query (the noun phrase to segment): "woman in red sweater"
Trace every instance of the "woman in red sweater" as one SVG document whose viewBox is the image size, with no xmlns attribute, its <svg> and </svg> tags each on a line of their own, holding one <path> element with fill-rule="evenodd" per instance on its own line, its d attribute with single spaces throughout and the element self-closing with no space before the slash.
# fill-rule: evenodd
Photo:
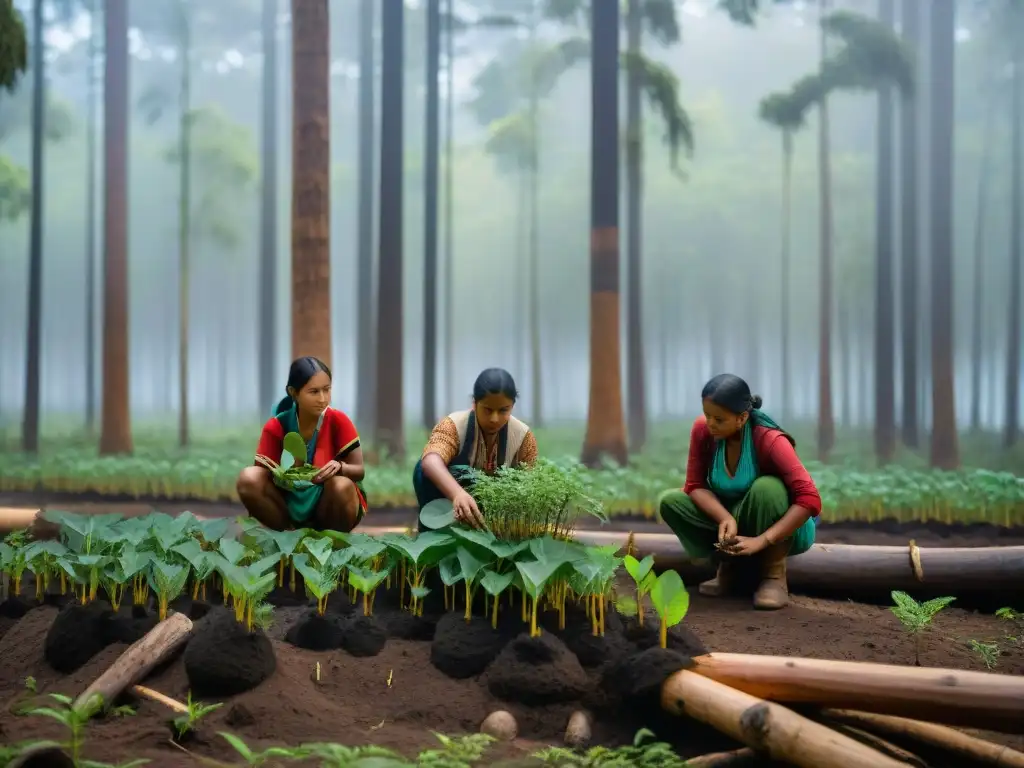
<svg viewBox="0 0 1024 768">
<path fill-rule="evenodd" d="M 716 578 L 699 585 L 700 594 L 718 596 L 730 591 L 734 558 L 756 555 L 761 559 L 762 579 L 754 597 L 754 607 L 767 610 L 780 609 L 789 603 L 785 558 L 806 552 L 813 544 L 822 502 L 813 481 L 795 452 L 795 440 L 760 409 L 762 398 L 752 394 L 746 381 L 732 374 L 721 374 L 711 379 L 702 390 L 703 412 L 694 422 L 691 432 L 685 484 L 682 490 L 667 490 L 659 499 L 659 512 L 692 558 L 708 558 L 717 549 L 721 555 Z"/>
<path fill-rule="evenodd" d="M 303 462 L 321 469 L 311 482 L 287 492 L 275 485 L 269 470 L 258 464 L 243 469 L 237 483 L 237 492 L 249 514 L 271 529 L 280 530 L 302 527 L 347 532 L 356 526 L 367 511 L 366 497 L 360 486 L 365 474 L 359 436 L 353 423 L 345 413 L 330 407 L 332 377 L 330 369 L 318 358 L 306 356 L 295 360 L 290 367 L 285 398 L 274 408 L 272 416 L 263 427 L 255 455 L 281 463 L 284 436 L 290 432 L 300 433 L 308 450 Z"/>
</svg>

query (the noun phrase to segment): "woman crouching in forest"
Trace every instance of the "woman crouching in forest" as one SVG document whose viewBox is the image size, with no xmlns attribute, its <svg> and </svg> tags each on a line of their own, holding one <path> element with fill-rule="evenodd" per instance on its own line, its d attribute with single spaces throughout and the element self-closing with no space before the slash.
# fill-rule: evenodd
<svg viewBox="0 0 1024 768">
<path fill-rule="evenodd" d="M 473 408 L 447 415 L 433 429 L 419 461 L 414 468 L 413 483 L 420 510 L 430 502 L 442 498 L 451 499 L 456 521 L 479 528 L 483 521 L 483 515 L 471 493 L 473 469 L 492 474 L 499 466 L 515 467 L 533 464 L 538 453 L 536 440 L 529 427 L 511 414 L 519 394 L 510 372 L 499 368 L 490 368 L 482 372 L 477 378 L 473 388 Z"/>
<path fill-rule="evenodd" d="M 307 356 L 295 360 L 290 367 L 285 398 L 273 409 L 273 415 L 263 427 L 256 454 L 277 464 L 281 462 L 285 434 L 292 432 L 300 434 L 307 447 L 304 463 L 321 469 L 308 483 L 301 482 L 292 490 L 284 490 L 274 484 L 271 471 L 259 463 L 242 470 L 237 483 L 237 492 L 248 513 L 270 529 L 279 530 L 306 527 L 322 530 L 351 531 L 367 512 L 367 501 L 359 483 L 364 479 L 364 465 L 359 436 L 353 423 L 345 413 L 330 407 L 332 376 L 328 366 L 317 358 Z"/>
<path fill-rule="evenodd" d="M 721 374 L 711 379 L 702 390 L 704 414 L 695 420 L 691 432 L 684 489 L 667 491 L 659 499 L 659 512 L 692 558 L 708 558 L 717 548 L 721 556 L 716 577 L 700 585 L 699 593 L 715 597 L 728 593 L 733 585 L 734 558 L 755 555 L 761 557 L 761 581 L 754 596 L 754 608 L 772 610 L 787 606 L 789 599 L 786 575 L 786 557 L 806 552 L 813 544 L 822 502 L 813 481 L 796 454 L 794 439 L 760 409 L 762 398 L 752 395 L 746 381 L 732 374 Z"/>
</svg>

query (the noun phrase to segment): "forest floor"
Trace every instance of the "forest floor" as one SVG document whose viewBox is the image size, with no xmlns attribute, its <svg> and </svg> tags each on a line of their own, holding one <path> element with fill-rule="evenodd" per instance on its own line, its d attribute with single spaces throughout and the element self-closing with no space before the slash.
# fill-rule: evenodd
<svg viewBox="0 0 1024 768">
<path fill-rule="evenodd" d="M 341 650 L 317 652 L 296 648 L 283 638 L 308 610 L 305 606 L 277 607 L 270 634 L 278 666 L 270 678 L 251 691 L 221 700 L 225 704 L 200 722 L 195 739 L 186 745 L 194 754 L 223 761 L 239 757 L 218 732 L 234 733 L 253 749 L 322 741 L 352 745 L 377 744 L 414 758 L 419 750 L 437 745 L 431 731 L 452 735 L 476 732 L 485 716 L 500 708 L 511 712 L 517 720 L 520 737 L 510 744 L 495 745 L 482 764 L 495 765 L 502 759 L 521 758 L 548 744 L 560 745 L 570 713 L 582 707 L 594 715 L 594 742 L 611 746 L 629 743 L 638 728 L 647 727 L 686 757 L 738 746 L 698 725 L 670 718 L 654 708 L 635 707 L 608 690 L 607 673 L 620 657 L 613 651 L 583 666 L 567 635 L 546 631 L 561 654 L 544 674 L 560 683 L 572 680 L 577 693 L 562 702 L 528 706 L 495 696 L 495 679 L 510 677 L 505 665 L 517 662 L 502 655 L 480 675 L 456 681 L 432 665 L 432 632 L 417 641 L 390 637 L 378 655 L 358 659 Z M 748 598 L 709 599 L 694 593 L 684 624 L 672 629 L 671 647 L 690 655 L 710 651 L 767 654 L 908 665 L 914 663 L 914 642 L 888 609 L 854 603 L 795 597 L 789 608 L 776 612 L 754 612 Z M 46 605 L 32 609 L 20 620 L 0 619 L 0 743 L 67 737 L 51 718 L 13 714 L 45 693 L 79 694 L 124 651 L 124 645 L 111 645 L 66 677 L 55 672 L 44 659 L 45 638 L 59 609 Z M 985 670 L 983 660 L 969 648 L 969 641 L 1001 642 L 995 672 L 1024 675 L 1024 645 L 1003 639 L 1013 627 L 1005 621 L 951 607 L 942 611 L 920 641 L 920 664 L 932 667 Z M 169 710 L 147 699 L 135 699 L 135 716 L 95 720 L 86 727 L 84 753 L 89 759 L 113 762 L 145 757 L 160 767 L 196 766 L 195 759 L 169 743 Z M 144 681 L 148 687 L 185 702 L 190 686 L 180 657 Z M 608 621 L 608 634 L 623 648 L 631 644 L 633 653 L 644 645 L 618 621 Z M 977 734 L 1017 749 L 1024 749 L 1024 737 Z M 344 595 L 332 596 L 333 610 L 344 612 Z M 34 677 L 37 694 L 26 693 L 25 677 Z M 536 680 L 538 668 L 527 666 L 520 673 Z M 379 621 L 388 626 L 388 609 L 381 605 Z"/>
</svg>

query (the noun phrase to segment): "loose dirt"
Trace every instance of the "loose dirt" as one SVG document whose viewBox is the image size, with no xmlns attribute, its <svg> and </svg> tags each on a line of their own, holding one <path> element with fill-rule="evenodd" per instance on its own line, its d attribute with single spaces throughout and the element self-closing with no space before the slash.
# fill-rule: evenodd
<svg viewBox="0 0 1024 768">
<path fill-rule="evenodd" d="M 653 616 L 642 631 L 609 615 L 606 640 L 585 642 L 579 615 L 567 615 L 568 632 L 557 633 L 549 626 L 538 640 L 509 629 L 480 656 L 497 660 L 467 671 L 431 658 L 439 644 L 449 657 L 465 662 L 469 636 L 488 637 L 489 623 L 476 618 L 468 630 L 460 614 L 445 614 L 435 628 L 440 643 L 390 637 L 377 655 L 355 656 L 343 649 L 318 651 L 298 649 L 283 639 L 296 624 L 309 618 L 308 606 L 278 607 L 266 646 L 273 649 L 275 669 L 255 689 L 229 697 L 225 690 L 207 692 L 207 700 L 226 703 L 203 721 L 187 749 L 214 759 L 231 760 L 235 755 L 217 731 L 233 732 L 254 748 L 327 740 L 350 745 L 373 743 L 397 749 L 409 756 L 434 745 L 430 730 L 451 735 L 476 731 L 489 712 L 508 709 L 518 720 L 520 740 L 489 752 L 492 759 L 518 756 L 545 743 L 560 744 L 570 714 L 581 707 L 595 713 L 594 741 L 610 745 L 629 742 L 638 727 L 650 727 L 660 738 L 676 744 L 685 757 L 731 747 L 731 742 L 695 724 L 669 719 L 649 705 L 662 677 L 705 646 L 715 651 L 788 655 L 902 664 L 913 664 L 914 644 L 886 608 L 797 597 L 789 608 L 778 612 L 755 612 L 746 598 L 711 600 L 694 593 L 684 625 L 671 633 L 670 651 L 647 650 L 657 643 Z M 0 617 L 0 743 L 62 737 L 61 727 L 44 717 L 16 716 L 13 711 L 39 696 L 24 689 L 25 676 L 34 677 L 39 694 L 54 692 L 77 696 L 116 659 L 126 646 L 120 643 L 107 646 L 74 672 L 63 676 L 44 659 L 45 640 L 59 609 L 43 605 L 17 620 Z M 136 700 L 136 716 L 98 720 L 88 727 L 85 753 L 90 759 L 112 761 L 145 756 L 161 767 L 195 766 L 193 759 L 168 743 L 170 712 L 152 701 Z M 921 642 L 922 665 L 983 670 L 983 663 L 967 646 L 968 640 L 998 640 L 1009 632 L 1008 622 L 952 607 L 942 612 Z M 149 678 L 146 685 L 183 702 L 190 692 L 186 663 L 204 654 L 202 643 L 234 631 L 223 610 L 212 609 L 197 626 L 225 623 L 219 632 L 198 633 L 183 655 Z M 1024 675 L 1024 649 L 1004 643 L 997 672 Z M 373 629 L 404 623 L 384 604 Z M 990 735 L 992 739 L 1022 750 L 1024 739 Z M 337 594 L 335 611 L 346 614 L 345 598 Z M 424 623 L 411 622 L 424 637 Z"/>
</svg>

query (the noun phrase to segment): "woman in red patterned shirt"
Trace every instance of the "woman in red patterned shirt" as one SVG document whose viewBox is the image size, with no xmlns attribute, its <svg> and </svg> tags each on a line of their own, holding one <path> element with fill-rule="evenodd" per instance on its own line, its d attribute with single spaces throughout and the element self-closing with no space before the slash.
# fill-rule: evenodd
<svg viewBox="0 0 1024 768">
<path fill-rule="evenodd" d="M 243 469 L 237 483 L 237 493 L 250 515 L 274 530 L 308 527 L 323 530 L 351 531 L 367 512 L 366 497 L 360 486 L 365 474 L 359 435 L 353 423 L 345 413 L 330 407 L 332 376 L 328 366 L 317 358 L 306 356 L 291 363 L 286 390 L 288 395 L 273 409 L 273 415 L 263 428 L 255 454 L 281 464 L 284 436 L 290 432 L 298 432 L 306 443 L 307 453 L 303 463 L 321 468 L 310 484 L 286 491 L 275 485 L 269 470 L 258 464 Z"/>
<path fill-rule="evenodd" d="M 420 509 L 430 502 L 442 498 L 451 499 L 456 520 L 478 528 L 484 517 L 471 493 L 473 469 L 491 474 L 500 466 L 516 467 L 531 464 L 537 459 L 537 444 L 529 426 L 511 415 L 519 393 L 509 371 L 497 367 L 483 370 L 473 386 L 473 408 L 447 415 L 435 426 L 414 470 L 413 483 Z"/>
<path fill-rule="evenodd" d="M 782 608 L 787 604 L 786 557 L 803 553 L 812 546 L 822 503 L 815 484 L 795 452 L 795 440 L 760 409 L 762 401 L 739 376 L 724 373 L 709 380 L 702 392 L 704 414 L 695 420 L 691 432 L 684 488 L 663 493 L 659 501 L 659 512 L 692 558 L 706 558 L 718 551 L 721 558 L 716 578 L 700 585 L 700 593 L 716 597 L 731 588 L 731 567 L 737 557 L 759 556 L 762 579 L 754 597 L 754 607 L 767 610 Z"/>
</svg>

